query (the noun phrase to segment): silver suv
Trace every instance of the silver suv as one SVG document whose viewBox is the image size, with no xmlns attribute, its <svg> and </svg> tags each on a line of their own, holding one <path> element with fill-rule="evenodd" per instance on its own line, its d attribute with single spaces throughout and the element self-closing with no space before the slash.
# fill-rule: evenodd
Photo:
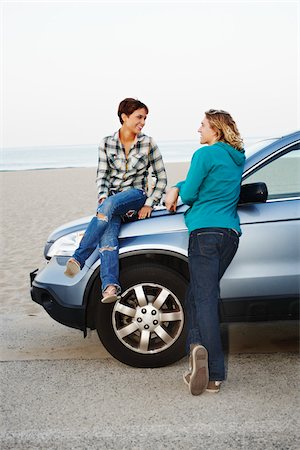
<svg viewBox="0 0 300 450">
<path fill-rule="evenodd" d="M 167 365 L 180 359 L 185 353 L 184 345 L 186 328 L 185 313 L 185 293 L 189 278 L 187 260 L 188 234 L 184 221 L 184 213 L 189 206 L 180 205 L 175 213 L 170 213 L 162 206 L 156 209 L 150 219 L 123 224 L 120 235 L 120 279 L 123 293 L 120 300 L 113 305 L 101 304 L 98 249 L 90 256 L 81 272 L 72 280 L 63 274 L 67 259 L 73 254 L 91 218 L 87 217 L 64 225 L 50 235 L 45 246 L 45 257 L 48 263 L 44 268 L 31 273 L 31 294 L 34 301 L 42 305 L 52 318 L 65 325 L 82 330 L 85 336 L 88 329 L 96 329 L 103 344 L 113 356 L 124 363 L 139 367 L 155 367 Z M 300 131 L 283 137 L 262 142 L 248 150 L 243 178 L 239 211 L 243 234 L 237 254 L 221 281 L 220 317 L 222 321 L 238 321 L 294 319 L 299 317 L 298 302 L 299 296 L 300 248 L 299 218 L 300 214 Z"/>
</svg>

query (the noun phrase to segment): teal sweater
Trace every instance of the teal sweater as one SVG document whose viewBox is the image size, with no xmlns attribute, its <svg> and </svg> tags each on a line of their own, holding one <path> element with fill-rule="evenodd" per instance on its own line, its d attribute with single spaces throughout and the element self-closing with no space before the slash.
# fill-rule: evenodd
<svg viewBox="0 0 300 450">
<path fill-rule="evenodd" d="M 179 194 L 183 202 L 190 206 L 185 215 L 185 221 L 189 232 L 199 228 L 216 227 L 231 228 L 241 232 L 237 208 L 239 197 L 241 180 L 245 158 L 244 150 L 240 151 L 223 142 L 218 142 L 212 145 L 203 147 L 199 149 L 194 153 L 188 173 L 185 181 L 181 181 L 175 186 L 179 188 Z"/>
</svg>

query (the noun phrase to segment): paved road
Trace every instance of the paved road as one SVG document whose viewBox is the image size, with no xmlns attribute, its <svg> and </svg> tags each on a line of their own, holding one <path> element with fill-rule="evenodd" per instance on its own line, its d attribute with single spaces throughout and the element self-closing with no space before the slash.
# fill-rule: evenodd
<svg viewBox="0 0 300 450">
<path fill-rule="evenodd" d="M 299 370 L 297 350 L 299 332 L 297 323 L 232 325 L 229 334 L 228 380 L 219 394 L 206 393 L 198 397 L 190 396 L 182 380 L 182 373 L 186 367 L 185 359 L 169 367 L 157 369 L 137 369 L 126 366 L 111 358 L 99 343 L 95 332 L 84 341 L 79 332 L 64 327 L 52 321 L 43 312 L 23 318 L 7 314 L 2 318 L 1 379 L 1 449 L 128 449 L 132 450 L 163 449 L 296 449 L 300 448 L 299 435 Z"/>
</svg>

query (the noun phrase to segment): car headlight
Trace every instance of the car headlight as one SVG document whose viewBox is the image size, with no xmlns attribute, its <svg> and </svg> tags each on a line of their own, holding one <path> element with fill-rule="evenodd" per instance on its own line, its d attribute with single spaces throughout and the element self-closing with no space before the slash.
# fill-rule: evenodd
<svg viewBox="0 0 300 450">
<path fill-rule="evenodd" d="M 72 256 L 76 249 L 77 249 L 84 234 L 84 230 L 79 231 L 71 233 L 63 236 L 52 243 L 49 248 L 45 249 L 45 256 L 48 260 L 54 256 Z"/>
</svg>

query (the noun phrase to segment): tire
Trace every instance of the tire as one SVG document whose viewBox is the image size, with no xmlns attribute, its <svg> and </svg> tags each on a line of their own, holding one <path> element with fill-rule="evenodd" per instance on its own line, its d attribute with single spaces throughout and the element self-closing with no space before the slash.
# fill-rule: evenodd
<svg viewBox="0 0 300 450">
<path fill-rule="evenodd" d="M 182 358 L 185 354 L 186 323 L 184 309 L 184 301 L 187 282 L 182 276 L 175 271 L 166 267 L 154 264 L 134 265 L 123 269 L 120 275 L 122 290 L 121 299 L 114 304 L 106 304 L 98 303 L 96 326 L 100 340 L 109 353 L 121 362 L 134 367 L 148 368 L 161 367 L 175 362 Z"/>
</svg>

